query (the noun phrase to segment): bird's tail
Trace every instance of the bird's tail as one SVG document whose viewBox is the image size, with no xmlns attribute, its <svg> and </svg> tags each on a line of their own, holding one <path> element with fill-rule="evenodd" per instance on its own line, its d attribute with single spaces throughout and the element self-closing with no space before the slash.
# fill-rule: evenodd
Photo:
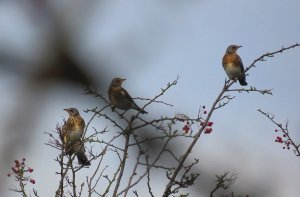
<svg viewBox="0 0 300 197">
<path fill-rule="evenodd" d="M 134 103 L 134 104 L 133 108 L 137 110 L 138 111 L 139 111 L 143 114 L 148 114 L 148 112 L 146 112 L 146 111 L 142 109 Z"/>
<path fill-rule="evenodd" d="M 240 78 L 239 81 L 240 85 L 243 86 L 247 86 L 246 77 L 244 76 Z"/>
<path fill-rule="evenodd" d="M 76 151 L 75 153 L 77 157 L 78 161 L 79 164 L 84 166 L 88 166 L 91 165 L 90 161 L 88 159 L 85 154 L 85 150 L 84 145 L 80 142 L 81 143 L 76 143 Z"/>
</svg>

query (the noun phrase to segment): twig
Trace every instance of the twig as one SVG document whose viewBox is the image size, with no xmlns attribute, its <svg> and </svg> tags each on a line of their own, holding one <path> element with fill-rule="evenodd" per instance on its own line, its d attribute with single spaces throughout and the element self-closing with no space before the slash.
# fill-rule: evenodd
<svg viewBox="0 0 300 197">
<path fill-rule="evenodd" d="M 125 143 L 123 156 L 122 160 L 120 164 L 120 170 L 119 175 L 117 179 L 115 188 L 113 194 L 114 197 L 117 195 L 118 189 L 120 185 L 121 180 L 124 172 L 126 160 L 128 156 L 128 149 L 129 145 L 128 147 L 129 142 L 130 134 L 126 134 L 125 137 Z"/>
<path fill-rule="evenodd" d="M 214 189 L 211 191 L 210 196 L 211 197 L 213 197 L 213 195 L 218 189 L 223 188 L 225 190 L 229 189 L 230 188 L 232 184 L 234 184 L 235 181 L 237 177 L 237 174 L 233 172 L 232 175 L 228 176 L 229 174 L 229 172 L 225 172 L 225 173 L 219 176 L 220 175 L 216 175 L 217 180 L 216 181 L 217 183 Z"/>
<path fill-rule="evenodd" d="M 204 124 L 198 131 L 195 136 L 194 139 L 182 157 L 175 170 L 170 178 L 169 183 L 167 184 L 162 196 L 165 197 L 169 196 L 171 192 L 171 188 L 174 184 L 174 182 L 180 170 L 181 170 L 184 163 L 188 156 L 191 152 L 196 143 L 199 139 L 203 130 L 204 130 L 205 126 Z M 206 119 L 205 122 L 208 122 L 213 113 L 216 108 L 218 108 L 217 105 L 224 94 L 232 85 L 232 84 L 236 82 L 233 80 L 231 81 L 225 81 L 224 85 L 220 93 L 217 97 L 212 106 L 211 109 L 208 114 Z M 300 46 L 299 44 L 295 44 L 285 48 L 283 46 L 282 49 L 270 53 L 266 53 L 261 56 L 255 60 L 253 62 L 250 66 L 246 68 L 244 74 L 249 71 L 252 67 L 255 67 L 255 63 L 259 61 L 264 61 L 264 58 L 268 57 L 272 57 L 276 54 L 292 48 Z"/>
<path fill-rule="evenodd" d="M 268 89 L 262 90 L 257 89 L 254 87 L 250 87 L 250 89 L 246 89 L 242 88 L 238 89 L 230 89 L 226 91 L 228 92 L 233 91 L 241 93 L 242 92 L 246 92 L 248 93 L 253 92 L 257 92 L 263 94 L 263 95 L 266 94 L 272 95 L 272 89 Z"/>
<path fill-rule="evenodd" d="M 163 101 L 155 101 L 157 100 L 153 101 L 153 103 L 159 103 L 173 107 L 173 105 L 165 102 Z M 152 99 L 145 98 L 139 97 L 133 97 L 133 99 L 137 99 L 147 101 L 151 101 Z"/>
<path fill-rule="evenodd" d="M 287 141 L 289 141 L 292 145 L 294 147 L 294 151 L 296 155 L 296 156 L 300 156 L 300 144 L 297 145 L 296 143 L 290 136 L 288 128 L 288 123 L 286 123 L 285 127 L 281 124 L 277 122 L 274 120 L 275 116 L 274 115 L 270 115 L 270 114 L 259 109 L 258 108 L 258 112 L 259 112 L 269 119 L 272 123 L 276 125 L 283 133 L 284 134 L 286 135 Z"/>
<path fill-rule="evenodd" d="M 137 160 L 136 158 L 136 163 L 134 167 L 128 182 L 127 187 L 125 191 L 124 197 L 126 197 L 128 193 L 130 187 L 129 186 L 131 185 L 133 178 L 136 174 L 137 168 L 138 167 L 140 158 L 142 154 L 141 155 L 141 151 L 138 155 Z"/>
</svg>

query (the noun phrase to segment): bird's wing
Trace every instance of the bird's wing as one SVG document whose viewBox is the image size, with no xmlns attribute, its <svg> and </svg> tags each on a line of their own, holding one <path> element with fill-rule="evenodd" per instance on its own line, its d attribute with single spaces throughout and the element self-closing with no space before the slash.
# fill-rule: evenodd
<svg viewBox="0 0 300 197">
<path fill-rule="evenodd" d="M 60 137 L 62 142 L 65 143 L 65 139 L 67 131 L 67 127 L 66 122 L 61 129 L 60 132 Z"/>
<path fill-rule="evenodd" d="M 120 92 L 122 95 L 124 97 L 132 103 L 134 103 L 134 101 L 127 91 L 123 88 L 122 87 Z"/>
<path fill-rule="evenodd" d="M 141 109 L 134 101 L 127 91 L 123 88 L 121 90 L 122 97 L 123 95 L 134 110 L 135 109 L 139 111 L 142 111 L 142 113 L 147 113 L 147 112 Z"/>
<path fill-rule="evenodd" d="M 70 131 L 70 126 L 68 121 L 66 122 L 65 123 L 62 128 L 60 134 L 61 139 L 63 143 L 67 143 L 69 139 Z"/>
<path fill-rule="evenodd" d="M 241 72 L 244 73 L 244 68 L 243 63 L 239 55 L 238 54 L 236 59 L 238 63 L 238 65 L 240 65 Z"/>
</svg>

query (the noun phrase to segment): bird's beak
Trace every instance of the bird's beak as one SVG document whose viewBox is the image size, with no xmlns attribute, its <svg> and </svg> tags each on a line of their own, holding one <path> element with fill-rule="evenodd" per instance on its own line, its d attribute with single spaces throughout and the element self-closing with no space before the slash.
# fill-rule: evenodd
<svg viewBox="0 0 300 197">
<path fill-rule="evenodd" d="M 243 46 L 239 46 L 236 48 L 241 48 Z"/>
<path fill-rule="evenodd" d="M 122 79 L 122 82 L 126 80 L 127 79 Z"/>
<path fill-rule="evenodd" d="M 70 110 L 66 108 L 64 109 L 62 109 L 68 112 Z"/>
</svg>

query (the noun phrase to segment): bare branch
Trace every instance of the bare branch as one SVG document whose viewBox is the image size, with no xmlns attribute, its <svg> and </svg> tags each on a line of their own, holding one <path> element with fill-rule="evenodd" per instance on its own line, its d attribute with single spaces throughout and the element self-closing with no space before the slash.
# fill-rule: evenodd
<svg viewBox="0 0 300 197">
<path fill-rule="evenodd" d="M 228 89 L 227 92 L 231 92 L 229 91 L 236 92 L 240 92 L 238 93 L 245 92 L 249 93 L 252 92 L 257 92 L 263 94 L 263 95 L 266 94 L 272 95 L 272 89 L 268 89 L 262 90 L 257 89 L 254 87 L 250 87 L 250 89 L 243 89 L 245 88 L 237 89 Z"/>
<path fill-rule="evenodd" d="M 128 156 L 128 149 L 129 145 L 128 147 L 129 142 L 130 134 L 126 134 L 125 137 L 125 143 L 123 156 L 122 160 L 120 164 L 120 170 L 119 175 L 116 181 L 117 181 L 116 184 L 113 194 L 113 196 L 116 196 L 118 191 L 118 189 L 120 185 L 121 180 L 124 172 L 126 160 Z"/>
<path fill-rule="evenodd" d="M 226 190 L 230 188 L 232 184 L 234 184 L 235 181 L 237 177 L 237 174 L 233 172 L 230 176 L 229 173 L 230 172 L 225 172 L 224 174 L 220 175 L 216 175 L 217 180 L 216 181 L 217 183 L 214 189 L 211 191 L 210 196 L 211 197 L 213 197 L 213 195 L 217 190 L 222 188 L 222 189 Z"/>
<path fill-rule="evenodd" d="M 154 100 L 153 103 L 158 103 L 173 107 L 173 105 L 165 102 L 163 101 L 158 101 Z M 139 97 L 133 97 L 133 99 L 137 99 L 147 101 L 152 101 L 152 99 L 145 98 Z"/>
</svg>

